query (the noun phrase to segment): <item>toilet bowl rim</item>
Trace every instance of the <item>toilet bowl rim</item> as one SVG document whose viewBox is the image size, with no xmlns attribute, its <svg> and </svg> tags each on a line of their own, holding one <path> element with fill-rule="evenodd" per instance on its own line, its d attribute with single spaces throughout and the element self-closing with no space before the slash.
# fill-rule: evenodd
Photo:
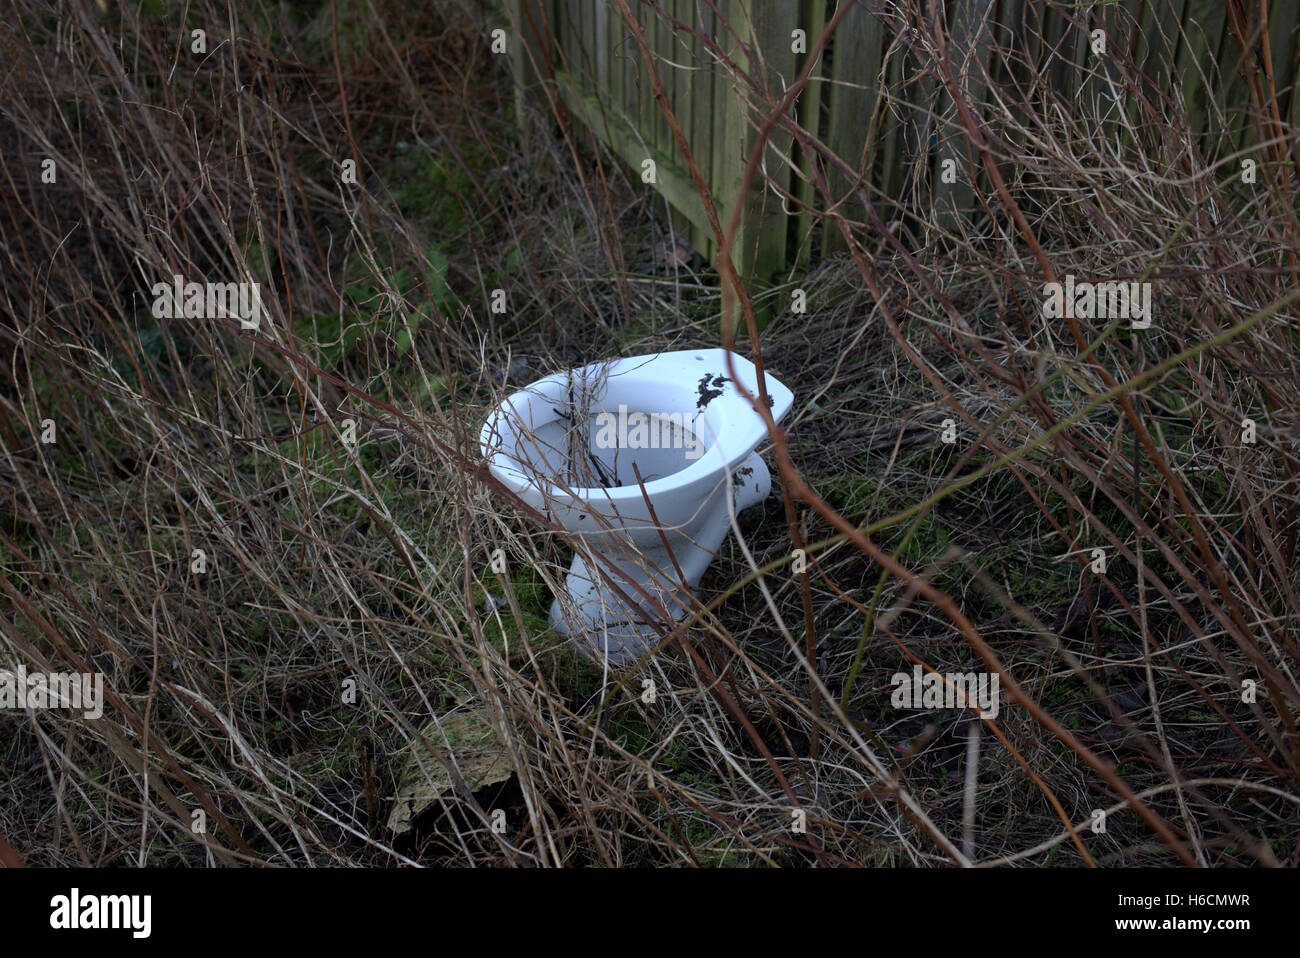
<svg viewBox="0 0 1300 958">
<path fill-rule="evenodd" d="M 518 496 L 531 492 L 540 494 L 543 499 L 580 507 L 593 500 L 615 506 L 643 499 L 640 486 L 562 488 L 552 483 L 538 480 L 511 466 L 505 451 L 493 448 L 492 438 L 502 417 L 517 411 L 520 403 L 533 403 L 540 388 L 565 381 L 566 372 L 542 377 L 495 405 L 480 430 L 480 449 L 493 476 Z M 626 357 L 574 369 L 575 373 L 607 366 L 611 375 L 640 376 L 662 376 L 666 370 L 692 374 L 702 368 L 726 370 L 726 350 L 719 348 L 681 350 Z M 766 436 L 765 430 L 756 433 L 754 440 L 725 454 L 716 439 L 701 457 L 676 473 L 645 483 L 645 494 L 650 497 L 681 489 L 703 480 L 711 484 L 746 461 Z M 727 434 L 733 429 L 751 429 L 763 420 L 730 382 L 709 404 L 720 433 Z M 774 422 L 780 423 L 793 404 L 793 393 L 769 371 L 764 372 Z M 757 396 L 757 370 L 747 358 L 732 352 L 734 370 L 750 393 Z"/>
</svg>

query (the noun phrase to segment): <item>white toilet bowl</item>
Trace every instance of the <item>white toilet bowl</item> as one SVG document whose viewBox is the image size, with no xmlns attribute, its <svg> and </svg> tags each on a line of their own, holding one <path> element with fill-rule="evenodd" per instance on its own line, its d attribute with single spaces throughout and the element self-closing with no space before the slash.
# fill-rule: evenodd
<svg viewBox="0 0 1300 958">
<path fill-rule="evenodd" d="M 550 624 L 587 655 L 619 666 L 632 663 L 658 642 L 672 621 L 684 618 L 691 604 L 691 596 L 731 525 L 726 495 L 732 495 L 736 512 L 765 499 L 772 485 L 768 468 L 754 451 L 767 434 L 762 419 L 731 383 L 723 348 L 674 351 L 619 359 L 549 376 L 511 395 L 492 412 L 481 430 L 480 443 L 492 474 L 521 499 L 569 532 L 576 553 L 566 580 L 567 595 L 558 596 L 550 609 Z M 793 394 L 769 373 L 765 376 L 773 419 L 779 422 L 792 406 Z M 757 376 L 753 363 L 733 353 L 734 373 L 757 401 Z"/>
</svg>

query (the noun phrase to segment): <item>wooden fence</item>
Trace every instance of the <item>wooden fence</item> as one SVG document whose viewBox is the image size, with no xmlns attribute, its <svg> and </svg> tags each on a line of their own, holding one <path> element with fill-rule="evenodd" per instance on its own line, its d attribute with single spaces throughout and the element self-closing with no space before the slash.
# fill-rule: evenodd
<svg viewBox="0 0 1300 958">
<path fill-rule="evenodd" d="M 855 171 L 871 195 L 926 205 L 943 217 L 969 215 L 984 184 L 946 183 L 936 167 L 960 147 L 956 111 L 927 60 L 913 52 L 901 3 L 880 0 L 626 0 L 633 16 L 644 29 L 664 92 L 718 207 L 723 226 L 737 201 L 743 168 L 770 105 L 794 81 L 840 3 L 853 2 L 793 108 L 800 126 L 814 133 Z M 1107 71 L 1090 46 L 1096 28 L 1149 76 L 1151 95 L 1181 98 L 1187 109 L 1189 133 L 1220 156 L 1248 146 L 1254 136 L 1240 48 L 1227 23 L 1229 0 L 1128 0 L 1106 3 L 1049 3 L 1026 0 L 951 0 L 942 6 L 968 101 L 978 105 L 991 83 L 1048 84 L 1067 103 L 1105 87 Z M 506 0 L 519 42 L 510 46 L 521 97 L 544 103 L 537 84 L 548 84 L 555 100 L 637 172 L 654 159 L 658 185 L 673 210 L 675 224 L 699 252 L 712 259 L 717 253 L 704 208 L 654 94 L 640 51 L 617 0 Z M 824 208 L 807 174 L 809 160 L 786 133 L 776 135 L 764 155 L 763 173 L 745 194 L 742 227 L 732 254 L 741 270 L 758 283 L 775 280 L 842 246 L 839 236 L 799 207 Z M 1294 159 L 1296 118 L 1297 0 L 1274 0 L 1266 30 L 1282 118 L 1291 123 L 1291 151 Z M 853 183 L 827 170 L 832 196 L 845 197 Z M 767 84 L 768 97 L 759 97 L 737 69 Z M 804 30 L 805 47 L 795 43 L 795 30 Z"/>
</svg>

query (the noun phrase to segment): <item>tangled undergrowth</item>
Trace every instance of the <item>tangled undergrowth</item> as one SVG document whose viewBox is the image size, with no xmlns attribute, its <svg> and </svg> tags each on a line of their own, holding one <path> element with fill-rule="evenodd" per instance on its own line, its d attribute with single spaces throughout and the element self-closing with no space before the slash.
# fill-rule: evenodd
<svg viewBox="0 0 1300 958">
<path fill-rule="evenodd" d="M 717 343 L 729 280 L 696 260 L 664 263 L 662 199 L 542 104 L 517 126 L 509 68 L 492 53 L 476 7 L 395 2 L 107 4 L 18 0 L 0 35 L 4 199 L 0 223 L 0 668 L 104 674 L 103 717 L 61 709 L 0 712 L 0 838 L 31 864 L 1084 864 L 1300 864 L 1296 474 L 1300 461 L 1294 135 L 1264 100 L 1208 148 L 1189 134 L 1178 98 L 1151 97 L 1138 117 L 1019 81 L 1037 69 L 1014 44 L 1001 52 L 1006 78 L 984 113 L 951 120 L 971 167 L 998 172 L 980 215 L 958 228 L 927 219 L 917 199 L 859 192 L 816 209 L 817 228 L 842 232 L 846 249 L 762 293 L 775 316 L 758 340 L 766 364 L 797 396 L 778 448 L 765 447 L 778 491 L 740 520 L 703 582 L 699 612 L 633 674 L 613 674 L 579 657 L 547 629 L 547 609 L 572 556 L 562 538 L 510 507 L 491 484 L 475 443 L 484 412 L 508 390 L 546 373 L 618 355 Z M 1153 327 L 1082 317 L 1044 320 L 1045 284 L 1068 276 L 1152 283 Z M 898 708 L 893 677 L 917 668 L 943 674 L 980 671 L 1000 679 L 998 714 Z M 156 285 L 257 282 L 262 322 L 156 316 Z M 911 57 L 963 89 L 927 4 L 884 4 Z M 410 754 L 419 741 L 438 789 L 408 829 L 390 827 Z M 478 716 L 507 773 L 475 787 L 484 740 L 457 738 L 465 714 Z M 734 79 L 762 122 L 781 95 L 736 70 Z M 1258 184 L 1237 175 L 1239 137 L 1264 144 Z M 828 170 L 844 164 L 807 131 L 791 133 Z M 1119 56 L 1107 81 L 1143 87 L 1138 67 Z M 793 288 L 806 290 L 808 313 L 788 311 Z"/>
</svg>

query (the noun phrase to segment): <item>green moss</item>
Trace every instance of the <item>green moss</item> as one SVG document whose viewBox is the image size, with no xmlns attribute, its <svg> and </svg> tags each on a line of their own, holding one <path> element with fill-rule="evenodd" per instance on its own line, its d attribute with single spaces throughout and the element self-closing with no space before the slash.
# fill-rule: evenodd
<svg viewBox="0 0 1300 958">
<path fill-rule="evenodd" d="M 550 629 L 548 620 L 550 596 L 537 571 L 530 566 L 514 569 L 510 580 L 522 617 L 522 626 L 531 639 L 542 635 Z M 490 612 L 486 611 L 488 593 L 496 599 L 503 599 L 504 595 L 495 573 L 485 570 L 484 579 L 487 589 L 474 585 L 473 600 L 482 617 L 484 634 L 494 647 L 504 652 L 510 640 L 517 640 L 517 630 L 512 609 L 507 603 Z"/>
<path fill-rule="evenodd" d="M 489 204 L 499 198 L 501 190 L 499 182 L 488 179 L 475 183 L 470 178 L 465 169 L 489 170 L 494 165 L 491 152 L 486 145 L 469 140 L 461 144 L 463 166 L 451 158 L 433 152 L 417 144 L 401 141 L 396 144 L 396 158 L 393 172 L 391 194 L 401 214 L 410 218 L 427 220 L 436 225 L 440 232 L 462 233 L 469 223 L 466 204 L 473 206 L 480 195 L 480 189 L 486 192 Z"/>
<path fill-rule="evenodd" d="M 847 518 L 855 521 L 861 519 L 879 496 L 882 501 L 880 482 L 874 477 L 868 476 L 825 477 L 816 482 L 817 492 L 839 512 Z"/>
<path fill-rule="evenodd" d="M 413 349 L 419 329 L 434 311 L 451 312 L 456 302 L 448 281 L 449 259 L 442 250 L 435 246 L 428 249 L 422 262 L 409 262 L 381 277 L 376 276 L 369 265 L 358 258 L 351 261 L 347 274 L 340 310 L 302 317 L 293 322 L 294 333 L 314 361 L 323 368 L 332 371 L 346 371 L 360 344 L 367 344 L 372 351 L 381 351 L 389 359 L 400 359 Z"/>
</svg>

